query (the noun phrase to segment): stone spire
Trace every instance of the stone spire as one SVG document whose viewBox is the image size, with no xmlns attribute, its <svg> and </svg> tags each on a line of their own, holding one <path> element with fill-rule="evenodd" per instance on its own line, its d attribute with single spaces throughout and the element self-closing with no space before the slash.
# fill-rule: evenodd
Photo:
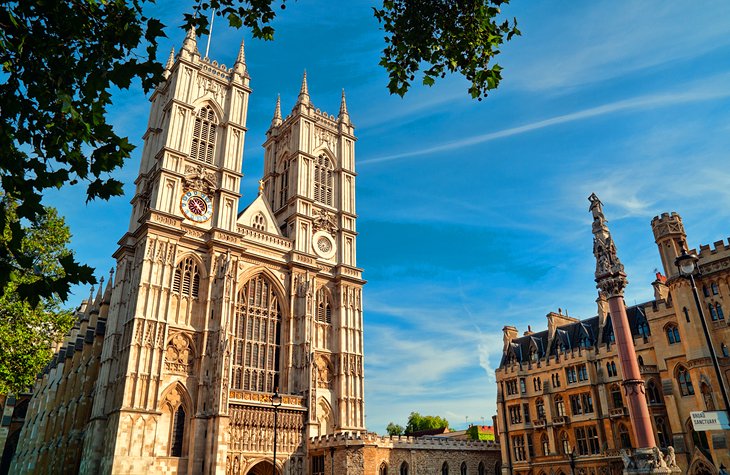
<svg viewBox="0 0 730 475">
<path fill-rule="evenodd" d="M 103 303 L 110 303 L 111 299 L 111 295 L 113 286 L 114 268 L 113 267 L 110 269 L 108 282 L 103 296 Z"/>
<path fill-rule="evenodd" d="M 235 74 L 237 74 L 244 77 L 247 73 L 246 66 L 244 45 L 244 41 L 242 39 L 239 51 L 238 56 L 234 64 L 233 70 Z"/>
<path fill-rule="evenodd" d="M 275 112 L 271 123 L 271 127 L 277 127 L 281 125 L 282 123 L 281 106 L 280 95 L 277 95 L 277 99 L 275 108 Z"/>
<path fill-rule="evenodd" d="M 174 62 L 174 47 L 172 47 L 165 68 L 163 73 L 163 77 L 166 79 L 170 76 L 171 72 Z"/>
<path fill-rule="evenodd" d="M 340 108 L 339 113 L 338 120 L 344 123 L 349 123 L 349 115 L 347 109 L 345 91 L 343 87 Z"/>
<path fill-rule="evenodd" d="M 182 45 L 182 50 L 192 54 L 197 51 L 197 42 L 195 28 L 191 27 L 188 31 Z"/>
<path fill-rule="evenodd" d="M 622 296 L 625 288 L 628 283 L 623 265 L 618 258 L 615 246 L 608 228 L 606 220 L 602 210 L 602 203 L 593 192 L 588 199 L 590 203 L 589 209 L 593 216 L 592 231 L 594 235 L 593 246 L 593 252 L 596 259 L 596 263 L 595 280 L 597 284 L 597 288 L 606 293 L 609 298 L 613 296 Z"/>
<path fill-rule="evenodd" d="M 305 69 L 304 72 L 301 86 L 297 101 L 297 104 L 310 104 L 310 98 L 308 90 L 307 79 L 307 74 Z"/>
</svg>

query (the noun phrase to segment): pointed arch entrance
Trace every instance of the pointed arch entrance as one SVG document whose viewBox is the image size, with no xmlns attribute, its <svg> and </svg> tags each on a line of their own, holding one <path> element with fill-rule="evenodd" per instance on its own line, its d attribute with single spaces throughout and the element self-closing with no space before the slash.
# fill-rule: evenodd
<svg viewBox="0 0 730 475">
<path fill-rule="evenodd" d="M 271 461 L 261 461 L 256 464 L 247 471 L 244 475 L 270 475 L 273 473 L 280 475 L 281 473 L 277 467 L 275 472 L 272 471 L 272 465 Z"/>
</svg>

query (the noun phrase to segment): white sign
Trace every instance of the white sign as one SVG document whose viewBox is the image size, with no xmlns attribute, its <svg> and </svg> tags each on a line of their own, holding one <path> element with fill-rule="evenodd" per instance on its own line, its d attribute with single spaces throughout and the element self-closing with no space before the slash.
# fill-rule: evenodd
<svg viewBox="0 0 730 475">
<path fill-rule="evenodd" d="M 727 412 L 723 411 L 697 411 L 695 412 L 691 412 L 692 423 L 695 431 L 729 430 L 730 430 L 730 424 L 728 420 Z"/>
</svg>

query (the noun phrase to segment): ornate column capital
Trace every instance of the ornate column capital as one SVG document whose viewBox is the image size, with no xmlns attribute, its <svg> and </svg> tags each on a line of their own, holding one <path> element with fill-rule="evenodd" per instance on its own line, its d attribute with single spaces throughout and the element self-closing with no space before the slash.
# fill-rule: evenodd
<svg viewBox="0 0 730 475">
<path fill-rule="evenodd" d="M 602 208 L 602 203 L 593 192 L 588 199 L 590 203 L 589 210 L 593 216 L 592 231 L 594 235 L 593 246 L 593 251 L 596 261 L 595 280 L 599 289 L 607 294 L 607 297 L 623 296 L 624 290 L 628 282 L 623 266 L 618 257 Z"/>
</svg>

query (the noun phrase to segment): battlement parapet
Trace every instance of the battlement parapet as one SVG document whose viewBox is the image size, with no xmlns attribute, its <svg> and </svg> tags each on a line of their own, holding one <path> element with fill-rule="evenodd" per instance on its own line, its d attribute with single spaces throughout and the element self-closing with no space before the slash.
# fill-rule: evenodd
<svg viewBox="0 0 730 475">
<path fill-rule="evenodd" d="M 486 450 L 490 449 L 499 450 L 499 444 L 492 441 L 477 441 L 428 436 L 421 437 L 403 436 L 382 436 L 370 433 L 364 435 L 357 433 L 339 433 L 310 438 L 310 443 L 315 448 L 326 448 L 344 445 L 375 445 L 382 448 L 415 450 L 416 449 L 439 450 Z"/>
<path fill-rule="evenodd" d="M 671 234 L 678 234 L 685 235 L 685 231 L 683 225 L 681 217 L 675 212 L 670 213 L 663 213 L 659 216 L 654 217 L 651 222 L 652 229 L 656 240 L 658 241 L 659 239 Z"/>
</svg>

